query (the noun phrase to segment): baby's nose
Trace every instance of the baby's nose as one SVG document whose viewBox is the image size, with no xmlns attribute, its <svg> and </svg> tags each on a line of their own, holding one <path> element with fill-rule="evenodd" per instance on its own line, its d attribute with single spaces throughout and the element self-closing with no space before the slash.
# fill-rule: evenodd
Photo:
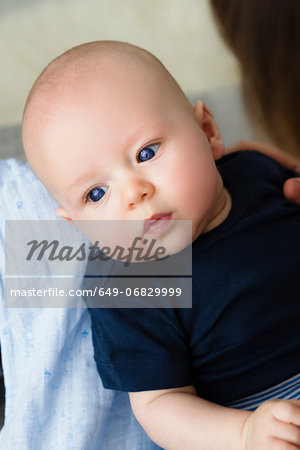
<svg viewBox="0 0 300 450">
<path fill-rule="evenodd" d="M 135 207 L 140 203 L 146 200 L 149 200 L 153 195 L 155 190 L 153 184 L 147 180 L 141 179 L 133 179 L 128 182 L 125 187 L 123 193 L 124 200 L 127 208 L 133 209 Z"/>
</svg>

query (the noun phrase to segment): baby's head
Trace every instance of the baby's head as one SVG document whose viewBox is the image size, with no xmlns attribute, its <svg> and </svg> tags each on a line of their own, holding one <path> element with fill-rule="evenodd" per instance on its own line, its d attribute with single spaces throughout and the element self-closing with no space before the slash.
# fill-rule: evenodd
<svg viewBox="0 0 300 450">
<path fill-rule="evenodd" d="M 49 64 L 36 81 L 28 97 L 23 118 L 23 142 L 27 157 L 34 171 L 60 205 L 56 214 L 68 220 L 133 220 L 144 221 L 152 218 L 147 230 L 158 236 L 162 220 L 192 220 L 192 239 L 216 226 L 224 203 L 224 191 L 222 181 L 213 161 L 223 154 L 223 145 L 218 129 L 210 112 L 199 100 L 194 109 L 177 83 L 158 59 L 145 50 L 126 43 L 110 41 L 99 41 L 81 45 L 68 51 Z"/>
</svg>

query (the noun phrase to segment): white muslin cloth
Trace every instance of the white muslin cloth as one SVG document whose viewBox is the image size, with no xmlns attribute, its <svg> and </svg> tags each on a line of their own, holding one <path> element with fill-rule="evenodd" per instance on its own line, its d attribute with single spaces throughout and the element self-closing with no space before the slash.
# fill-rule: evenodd
<svg viewBox="0 0 300 450">
<path fill-rule="evenodd" d="M 0 333 L 2 360 L 6 391 L 5 422 L 0 434 L 0 449 L 13 450 L 131 450 L 150 450 L 159 448 L 149 439 L 132 414 L 127 394 L 104 389 L 97 371 L 93 356 L 93 348 L 89 313 L 85 306 L 81 308 L 6 308 L 4 291 L 5 273 L 4 249 L 5 245 L 5 220 L 47 220 L 57 219 L 55 212 L 57 204 L 33 173 L 28 163 L 24 164 L 14 159 L 0 162 L 0 238 L 1 252 L 0 267 L 1 273 L 0 296 Z"/>
</svg>

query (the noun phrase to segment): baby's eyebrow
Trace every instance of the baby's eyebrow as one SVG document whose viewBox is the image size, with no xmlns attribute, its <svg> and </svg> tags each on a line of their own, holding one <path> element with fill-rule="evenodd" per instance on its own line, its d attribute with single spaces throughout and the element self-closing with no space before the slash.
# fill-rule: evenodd
<svg viewBox="0 0 300 450">
<path fill-rule="evenodd" d="M 81 191 L 85 189 L 85 187 L 89 187 L 86 185 L 88 185 L 91 178 L 91 177 L 86 174 L 84 174 L 79 176 L 67 186 L 67 190 L 70 191 L 74 191 L 76 190 Z"/>
</svg>

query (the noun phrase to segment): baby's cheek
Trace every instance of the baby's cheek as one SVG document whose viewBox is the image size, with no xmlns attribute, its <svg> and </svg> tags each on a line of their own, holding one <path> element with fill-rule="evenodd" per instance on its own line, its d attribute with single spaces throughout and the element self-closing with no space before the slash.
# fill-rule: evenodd
<svg viewBox="0 0 300 450">
<path fill-rule="evenodd" d="M 181 179 L 183 188 L 180 195 L 180 201 L 184 202 L 187 209 L 197 210 L 201 214 L 205 214 L 214 202 L 218 186 L 217 175 L 216 171 L 207 169 L 205 170 L 195 170 L 192 166 L 189 176 L 185 176 Z"/>
</svg>

